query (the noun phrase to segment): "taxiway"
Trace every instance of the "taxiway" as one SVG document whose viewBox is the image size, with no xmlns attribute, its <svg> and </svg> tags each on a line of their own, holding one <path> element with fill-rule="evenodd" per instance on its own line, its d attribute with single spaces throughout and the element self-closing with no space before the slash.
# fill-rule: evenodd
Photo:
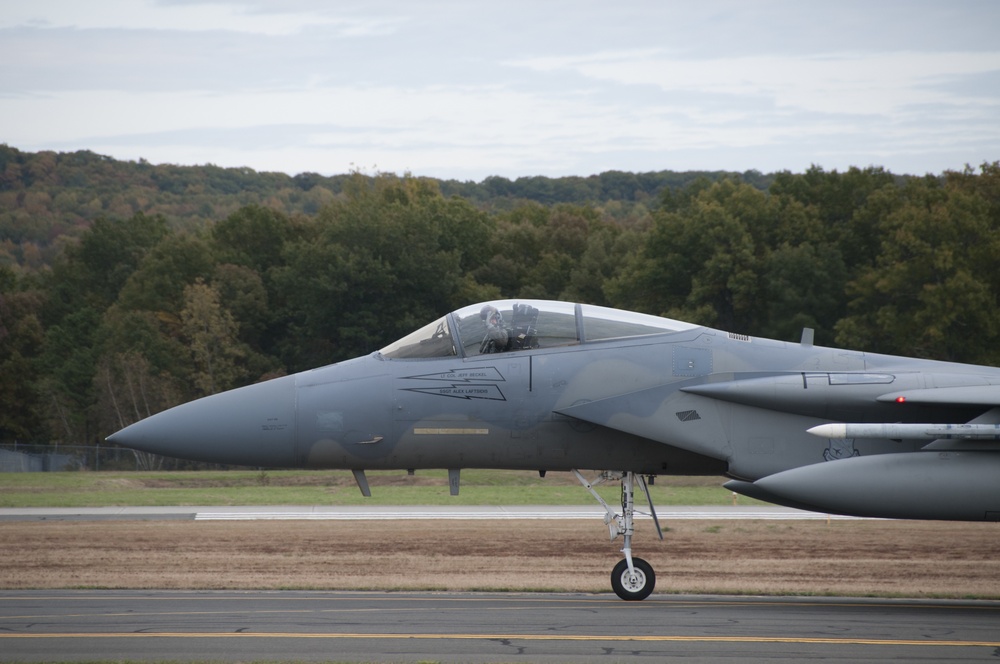
<svg viewBox="0 0 1000 664">
<path fill-rule="evenodd" d="M 780 660 L 837 662 L 948 661 L 980 660 L 1000 655 L 1000 602 L 689 596 L 655 595 L 643 602 L 623 602 L 610 595 L 554 594 L 291 592 L 68 591 L 0 591 L 0 660 L 7 662 L 113 660 L 150 661 L 253 661 L 257 660 L 373 662 L 394 661 L 486 662 L 503 661 L 562 662 L 672 661 L 701 662 L 738 661 L 742 664 Z"/>
</svg>

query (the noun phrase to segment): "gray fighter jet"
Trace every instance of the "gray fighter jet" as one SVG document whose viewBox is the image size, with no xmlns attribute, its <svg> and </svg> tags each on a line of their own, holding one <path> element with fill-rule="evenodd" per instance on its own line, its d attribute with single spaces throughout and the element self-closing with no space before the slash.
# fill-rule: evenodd
<svg viewBox="0 0 1000 664">
<path fill-rule="evenodd" d="M 645 493 L 647 479 L 657 475 L 716 474 L 732 477 L 725 487 L 752 497 L 813 511 L 875 517 L 982 521 L 1000 520 L 1000 369 L 881 355 L 813 346 L 811 330 L 804 330 L 800 343 L 790 343 L 735 334 L 668 319 L 594 306 L 559 302 L 509 300 L 458 309 L 370 355 L 200 399 L 149 417 L 112 435 L 108 440 L 132 448 L 187 459 L 265 467 L 350 469 L 367 496 L 366 469 L 448 469 L 452 493 L 458 493 L 460 468 L 480 468 L 572 471 L 605 507 L 612 537 L 622 536 L 624 557 L 612 571 L 612 589 L 625 600 L 644 599 L 656 580 L 651 565 L 631 554 L 636 492 Z M 621 482 L 622 506 L 611 508 L 593 489 L 594 483 Z"/>
</svg>

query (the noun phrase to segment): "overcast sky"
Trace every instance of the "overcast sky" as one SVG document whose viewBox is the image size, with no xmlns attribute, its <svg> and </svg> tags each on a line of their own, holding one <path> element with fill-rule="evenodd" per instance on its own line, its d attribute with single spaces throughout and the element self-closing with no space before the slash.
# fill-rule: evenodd
<svg viewBox="0 0 1000 664">
<path fill-rule="evenodd" d="M 605 171 L 712 170 L 804 171 L 813 163 L 828 170 L 877 165 L 902 174 L 938 173 L 1000 160 L 1000 2 L 989 0 L 734 1 L 518 0 L 479 2 L 472 0 L 217 0 L 0 0 L 0 142 L 25 151 L 87 149 L 120 159 L 191 165 L 248 166 L 259 171 L 343 173 L 356 169 L 480 181 L 486 176 L 589 175 Z"/>
</svg>

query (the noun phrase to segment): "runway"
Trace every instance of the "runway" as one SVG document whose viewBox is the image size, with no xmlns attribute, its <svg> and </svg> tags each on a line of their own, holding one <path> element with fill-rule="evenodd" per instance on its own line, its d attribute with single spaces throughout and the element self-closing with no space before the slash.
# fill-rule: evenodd
<svg viewBox="0 0 1000 664">
<path fill-rule="evenodd" d="M 598 506 L 561 506 L 545 505 L 523 506 L 385 506 L 373 505 L 339 506 L 312 505 L 308 506 L 199 506 L 40 508 L 0 508 L 0 520 L 126 520 L 131 519 L 202 520 L 386 520 L 437 519 L 482 520 L 565 519 L 602 519 L 606 513 Z M 825 514 L 774 506 L 666 506 L 657 510 L 660 520 L 708 519 L 799 520 L 855 520 L 859 518 Z M 650 519 L 649 515 L 637 513 L 636 519 Z"/>
<path fill-rule="evenodd" d="M 200 661 L 489 662 L 673 661 L 762 663 L 776 660 L 842 662 L 980 661 L 1000 656 L 1000 602 L 689 596 L 655 595 L 643 602 L 623 602 L 611 595 L 535 594 L 298 592 L 60 591 L 0 591 L 0 662 L 116 660 L 153 661 Z"/>
</svg>

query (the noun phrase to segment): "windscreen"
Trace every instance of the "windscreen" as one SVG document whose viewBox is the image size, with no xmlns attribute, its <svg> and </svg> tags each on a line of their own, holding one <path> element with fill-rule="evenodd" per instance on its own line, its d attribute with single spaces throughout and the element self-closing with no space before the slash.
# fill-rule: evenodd
<svg viewBox="0 0 1000 664">
<path fill-rule="evenodd" d="M 456 356 L 457 352 L 451 336 L 446 318 L 442 318 L 423 327 L 382 349 L 379 353 L 384 357 L 395 359 L 413 359 Z"/>
</svg>

